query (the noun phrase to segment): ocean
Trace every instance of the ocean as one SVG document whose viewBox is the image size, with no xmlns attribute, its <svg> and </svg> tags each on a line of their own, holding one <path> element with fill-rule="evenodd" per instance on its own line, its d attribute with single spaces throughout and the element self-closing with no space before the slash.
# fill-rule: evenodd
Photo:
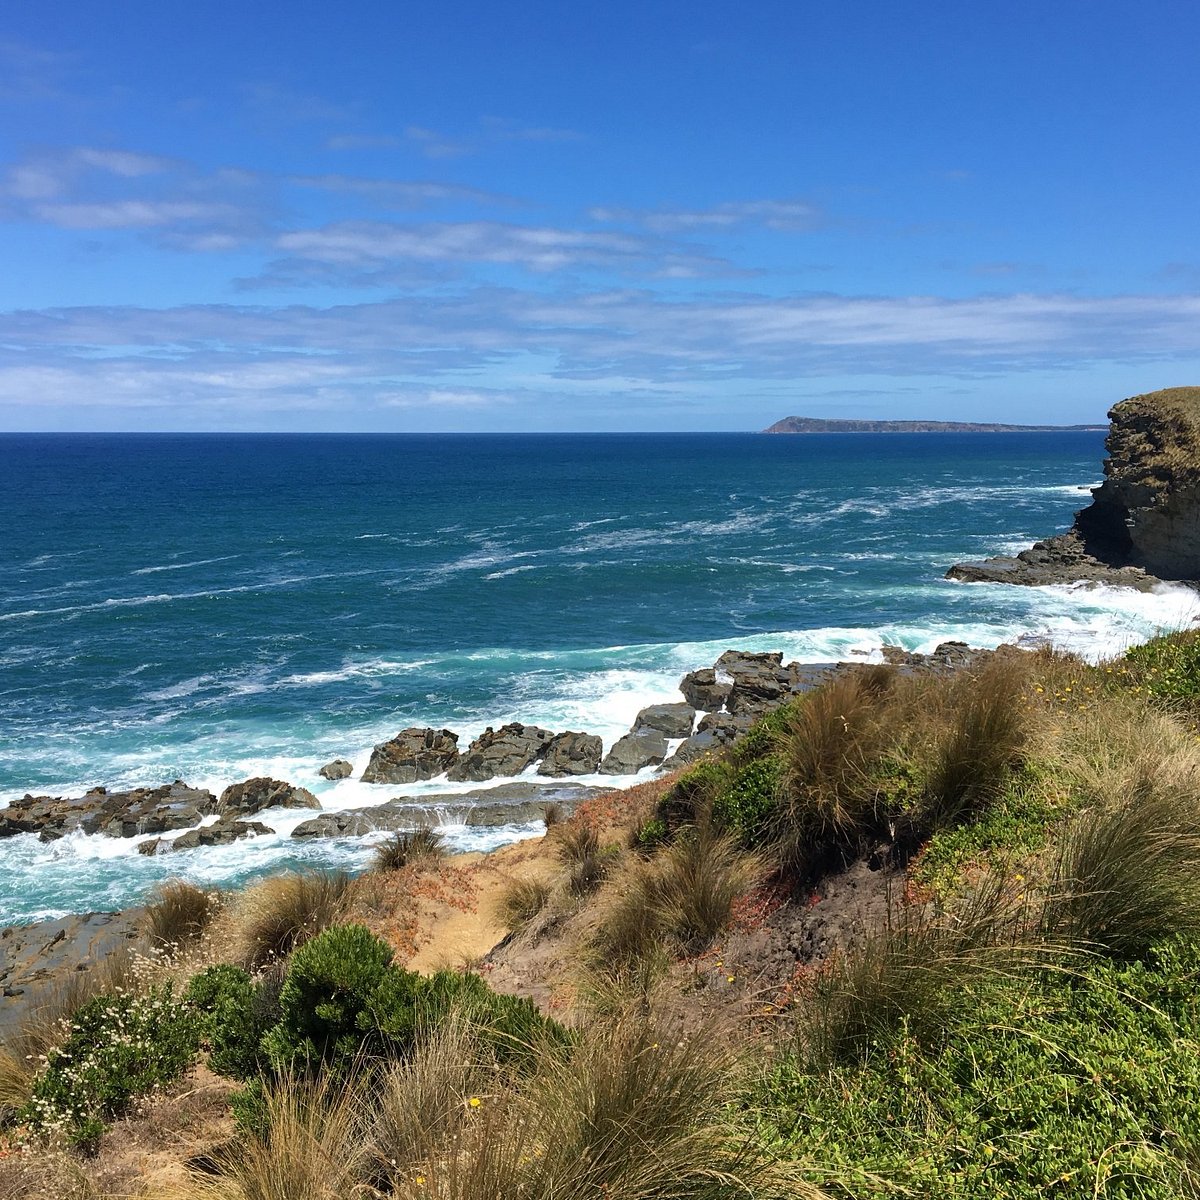
<svg viewBox="0 0 1200 1200">
<path fill-rule="evenodd" d="M 514 720 L 601 734 L 607 748 L 645 704 L 677 698 L 678 678 L 730 648 L 773 650 L 806 662 L 876 656 L 884 642 L 924 651 L 949 638 L 989 647 L 1007 640 L 1047 641 L 1096 659 L 1195 618 L 1196 594 L 1170 586 L 1149 594 L 1105 588 L 1023 588 L 944 581 L 952 562 L 1015 550 L 1067 526 L 1101 476 L 1102 433 L 822 435 L 0 435 L 0 804 L 28 792 L 76 796 L 92 786 L 155 786 L 179 778 L 214 791 L 252 775 L 269 775 L 311 788 L 330 809 L 386 800 L 401 788 L 318 778 L 321 764 L 345 756 L 360 774 L 373 745 L 409 725 L 449 726 L 466 742 L 486 726 Z M 32 834 L 0 841 L 0 924 L 138 903 L 169 874 L 228 887 L 300 863 L 363 865 L 369 841 L 293 842 L 286 834 L 307 812 L 269 820 L 279 835 L 158 857 L 138 855 L 132 840 L 76 835 L 43 846 Z M 447 828 L 452 845 L 481 849 L 536 832 L 530 825 L 491 830 Z M 403 791 L 433 793 L 463 789 L 436 781 Z"/>
</svg>

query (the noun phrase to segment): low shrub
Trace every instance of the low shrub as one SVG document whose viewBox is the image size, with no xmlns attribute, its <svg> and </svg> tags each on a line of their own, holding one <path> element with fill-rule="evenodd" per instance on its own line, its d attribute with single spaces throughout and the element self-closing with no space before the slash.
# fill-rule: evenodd
<svg viewBox="0 0 1200 1200">
<path fill-rule="evenodd" d="M 220 906 L 220 896 L 216 891 L 200 887 L 183 880 L 170 880 L 158 885 L 146 907 L 143 920 L 148 940 L 156 948 L 169 953 L 197 942 L 209 927 Z"/>
<path fill-rule="evenodd" d="M 753 849 L 762 846 L 770 836 L 775 818 L 781 784 L 781 767 L 777 758 L 757 758 L 736 769 L 730 778 L 714 797 L 711 811 L 713 821 L 722 829 L 732 834 L 744 848 Z"/>
<path fill-rule="evenodd" d="M 61 1138 L 90 1154 L 96 1150 L 107 1122 L 124 1114 L 133 1099 L 181 1076 L 191 1064 L 199 1048 L 200 1026 L 192 1008 L 176 1000 L 169 983 L 140 995 L 127 992 L 96 996 L 72 1017 L 68 1038 L 47 1055 L 46 1065 L 33 1083 L 31 1099 L 20 1115 L 34 1132 L 51 1139 Z"/>
<path fill-rule="evenodd" d="M 628 842 L 629 848 L 641 855 L 647 857 L 654 854 L 668 839 L 668 830 L 664 820 L 657 816 L 650 816 L 636 823 L 630 831 Z"/>
<path fill-rule="evenodd" d="M 1195 631 L 1183 631 L 1156 638 L 1127 650 L 1123 662 L 1141 686 L 1153 697 L 1190 706 L 1200 699 L 1200 634 Z"/>
<path fill-rule="evenodd" d="M 262 1040 L 268 1030 L 276 1024 L 280 1016 L 278 983 L 270 977 L 256 981 L 243 969 L 227 964 L 218 964 L 196 975 L 189 985 L 184 999 L 202 1015 L 202 1033 L 209 1046 L 209 1065 L 215 1073 L 232 1079 L 247 1080 L 257 1077 L 267 1066 L 267 1060 L 261 1048 Z"/>
<path fill-rule="evenodd" d="M 724 757 L 704 759 L 685 770 L 656 804 L 655 816 L 664 823 L 669 835 L 681 826 L 694 824 L 709 811 L 716 796 L 728 782 L 731 772 L 729 762 Z"/>
<path fill-rule="evenodd" d="M 433 861 L 444 857 L 447 852 L 443 835 L 431 826 L 421 826 L 414 830 L 397 833 L 375 847 L 373 865 L 377 871 L 395 871 L 416 863 Z"/>
</svg>

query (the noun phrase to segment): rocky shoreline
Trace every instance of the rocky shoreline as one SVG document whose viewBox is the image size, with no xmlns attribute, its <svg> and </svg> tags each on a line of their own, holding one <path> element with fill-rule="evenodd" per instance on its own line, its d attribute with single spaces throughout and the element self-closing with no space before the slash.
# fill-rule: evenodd
<svg viewBox="0 0 1200 1200">
<path fill-rule="evenodd" d="M 1039 542 L 1015 556 L 1001 556 L 953 565 L 945 577 L 965 582 L 991 582 L 1035 586 L 1085 582 L 1149 590 L 1161 582 L 1179 582 L 1200 588 L 1200 387 L 1167 389 L 1126 399 L 1110 409 L 1103 484 L 1092 490 L 1093 503 L 1076 513 L 1071 530 Z"/>
</svg>

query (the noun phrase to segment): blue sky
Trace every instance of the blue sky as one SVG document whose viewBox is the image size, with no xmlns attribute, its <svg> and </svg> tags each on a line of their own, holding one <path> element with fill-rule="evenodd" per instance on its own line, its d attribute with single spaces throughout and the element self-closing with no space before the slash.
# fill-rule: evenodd
<svg viewBox="0 0 1200 1200">
<path fill-rule="evenodd" d="M 785 415 L 1093 423 L 1127 394 L 1200 380 L 1200 91 L 1194 86 L 1200 4 L 1180 2 L 897 0 L 767 3 L 366 2 L 65 3 L 5 5 L 0 25 L 0 429 L 619 430 L 757 429 Z"/>
</svg>

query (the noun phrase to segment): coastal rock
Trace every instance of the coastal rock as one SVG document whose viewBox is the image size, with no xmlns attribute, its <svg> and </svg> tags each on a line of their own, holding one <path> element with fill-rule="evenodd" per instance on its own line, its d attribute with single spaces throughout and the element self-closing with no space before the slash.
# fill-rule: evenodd
<svg viewBox="0 0 1200 1200">
<path fill-rule="evenodd" d="M 260 822 L 222 819 L 213 824 L 185 832 L 169 843 L 169 851 L 179 851 L 207 847 L 228 845 L 244 837 L 274 834 L 275 830 Z"/>
<path fill-rule="evenodd" d="M 538 775 L 557 777 L 562 776 L 586 774 L 596 772 L 603 750 L 601 737 L 584 733 L 568 731 L 555 735 L 547 745 L 544 756 L 538 768 Z"/>
<path fill-rule="evenodd" d="M 821 665 L 783 664 L 781 652 L 753 653 L 738 651 L 727 651 L 716 662 L 715 673 L 718 680 L 730 679 L 732 686 L 725 705 L 730 713 L 762 715 L 796 695 L 812 689 L 828 678 L 830 667 Z"/>
<path fill-rule="evenodd" d="M 1160 579 L 1200 582 L 1200 387 L 1166 389 L 1126 399 L 1111 408 L 1104 482 L 1092 491 L 1092 503 L 1077 513 L 1069 532 L 1039 542 L 1014 557 L 1001 556 L 980 562 L 955 564 L 946 577 L 968 582 L 999 582 L 1028 585 L 1091 581 L 1147 589 Z"/>
<path fill-rule="evenodd" d="M 448 780 L 459 782 L 480 782 L 499 776 L 517 775 L 544 755 L 554 735 L 549 731 L 536 726 L 510 723 L 497 730 L 488 727 L 469 747 L 447 773 Z"/>
<path fill-rule="evenodd" d="M 458 735 L 449 729 L 407 728 L 390 740 L 374 747 L 369 763 L 361 777 L 362 782 L 374 783 L 407 784 L 429 779 L 446 772 L 456 764 L 459 758 L 457 746 Z"/>
<path fill-rule="evenodd" d="M 686 738 L 692 733 L 696 713 L 691 705 L 684 703 L 668 703 L 649 706 L 639 711 L 634 722 L 633 733 L 651 730 L 659 732 L 669 739 Z"/>
<path fill-rule="evenodd" d="M 166 832 L 190 827 L 216 812 L 216 797 L 206 790 L 190 788 L 185 782 L 177 780 L 172 784 L 153 789 L 143 788 L 122 792 L 110 792 L 103 788 L 92 789 L 82 797 L 70 798 L 25 795 L 0 812 L 0 837 L 12 836 L 18 833 L 37 832 L 42 842 L 53 841 L 77 830 L 90 834 L 125 837 Z"/>
<path fill-rule="evenodd" d="M 907 670 L 941 673 L 972 665 L 992 655 L 992 651 L 973 648 L 963 641 L 948 641 L 940 644 L 929 654 L 908 651 L 901 647 L 886 645 L 881 648 L 885 663 Z"/>
<path fill-rule="evenodd" d="M 306 789 L 266 777 L 256 777 L 229 786 L 222 792 L 218 804 L 218 812 L 222 819 L 240 816 L 252 815 L 271 807 L 320 809 L 320 802 L 314 794 Z"/>
<path fill-rule="evenodd" d="M 333 781 L 349 778 L 353 772 L 353 765 L 346 759 L 336 759 L 326 764 L 319 769 L 318 774 L 323 778 Z"/>
<path fill-rule="evenodd" d="M 599 765 L 599 773 L 617 775 L 633 774 L 647 766 L 661 764 L 668 754 L 668 739 L 658 730 L 646 730 L 623 735 L 611 748 Z"/>
<path fill-rule="evenodd" d="M 380 805 L 322 814 L 297 826 L 290 836 L 300 840 L 328 837 L 360 836 L 372 832 L 409 830 L 432 824 L 465 824 L 473 827 L 525 823 L 542 819 L 545 805 L 551 802 L 561 805 L 568 816 L 582 800 L 603 794 L 605 789 L 576 784 L 542 784 L 520 782 L 491 788 L 431 797 L 423 801 L 401 796 Z"/>
<path fill-rule="evenodd" d="M 715 668 L 701 668 L 684 676 L 680 683 L 680 690 L 687 704 L 700 712 L 713 712 L 723 708 L 732 687 L 732 681 L 718 681 Z"/>
</svg>

